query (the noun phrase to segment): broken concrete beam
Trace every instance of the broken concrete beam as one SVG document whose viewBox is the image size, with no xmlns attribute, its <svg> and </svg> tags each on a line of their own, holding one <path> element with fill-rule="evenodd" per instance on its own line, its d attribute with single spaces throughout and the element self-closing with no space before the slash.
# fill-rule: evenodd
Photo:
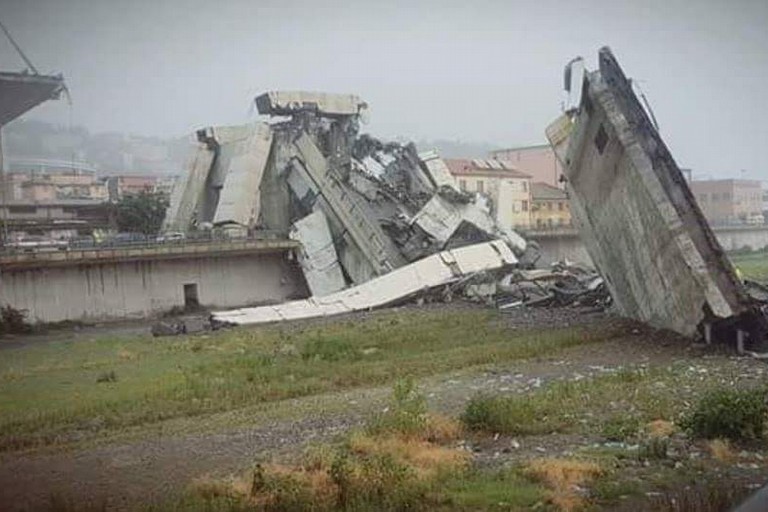
<svg viewBox="0 0 768 512">
<path fill-rule="evenodd" d="M 204 192 L 206 181 L 215 157 L 215 153 L 206 142 L 198 142 L 186 165 L 187 172 L 176 183 L 173 188 L 168 209 L 164 220 L 163 227 L 163 232 L 187 232 L 194 218 L 198 203 Z"/>
<path fill-rule="evenodd" d="M 390 248 L 391 242 L 382 230 L 376 219 L 372 219 L 366 214 L 366 210 L 358 198 L 345 188 L 329 171 L 326 160 L 311 138 L 305 133 L 294 142 L 301 161 L 301 166 L 316 188 L 364 256 L 378 276 L 406 263 L 400 254 Z"/>
<path fill-rule="evenodd" d="M 212 313 L 213 323 L 239 325 L 264 323 L 334 315 L 386 306 L 398 303 L 435 288 L 449 284 L 469 274 L 503 268 L 516 263 L 517 259 L 505 243 L 499 240 L 442 252 L 404 266 L 357 286 L 323 297 L 318 297 L 271 306 L 267 306 Z"/>
<path fill-rule="evenodd" d="M 214 225 L 229 224 L 238 224 L 242 226 L 250 226 L 255 224 L 259 216 L 260 196 L 260 185 L 269 156 L 272 143 L 272 132 L 268 124 L 260 123 L 251 127 L 244 137 L 229 144 L 232 153 L 225 164 L 227 169 L 223 171 L 224 180 L 213 220 Z"/>
<path fill-rule="evenodd" d="M 288 237 L 299 242 L 303 245 L 299 255 L 299 261 L 312 296 L 325 296 L 343 289 L 346 285 L 325 214 L 320 209 L 295 222 Z"/>
<path fill-rule="evenodd" d="M 271 91 L 255 97 L 256 108 L 260 114 L 275 116 L 288 116 L 304 111 L 310 111 L 322 116 L 358 116 L 367 109 L 367 104 L 357 96 L 348 94 L 334 94 L 304 91 Z"/>
<path fill-rule="evenodd" d="M 633 92 L 629 82 L 608 48 L 600 50 L 600 70 L 585 74 L 583 95 L 570 90 L 572 97 L 582 98 L 579 107 L 561 117 L 547 129 L 547 136 L 564 168 L 573 217 L 579 227 L 582 239 L 596 267 L 602 274 L 620 314 L 691 337 L 706 322 L 735 322 L 747 327 L 755 339 L 765 332 L 766 322 L 749 299 L 697 205 L 674 159 Z"/>
<path fill-rule="evenodd" d="M 435 184 L 437 188 L 447 187 L 458 192 L 459 188 L 453 175 L 450 171 L 445 162 L 436 151 L 420 152 L 418 156 L 425 166 L 430 177 Z"/>
</svg>

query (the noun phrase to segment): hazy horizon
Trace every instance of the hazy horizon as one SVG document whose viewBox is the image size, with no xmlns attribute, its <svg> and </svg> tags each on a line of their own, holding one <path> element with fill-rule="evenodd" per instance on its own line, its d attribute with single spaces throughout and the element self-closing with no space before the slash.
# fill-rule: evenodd
<svg viewBox="0 0 768 512">
<path fill-rule="evenodd" d="M 762 98 L 768 78 L 768 3 L 757 0 L 730 2 L 583 2 L 579 5 L 556 2 L 480 2 L 367 3 L 272 1 L 232 1 L 216 6 L 200 1 L 124 2 L 76 0 L 3 1 L 1 19 L 41 73 L 63 72 L 72 96 L 71 112 L 64 101 L 52 102 L 28 114 L 28 118 L 80 125 L 95 133 L 109 131 L 176 138 L 206 125 L 243 123 L 256 118 L 251 99 L 265 90 L 300 89 L 358 94 L 371 105 L 371 123 L 362 129 L 382 138 L 443 139 L 505 147 L 542 143 L 544 127 L 560 113 L 563 65 L 578 54 L 594 69 L 598 47 L 611 46 L 628 75 L 637 80 L 651 103 L 665 139 L 680 166 L 692 168 L 697 176 L 768 179 L 761 144 L 768 139 L 768 104 Z M 0 44 L 0 70 L 19 70 L 25 66 L 4 38 Z"/>
</svg>

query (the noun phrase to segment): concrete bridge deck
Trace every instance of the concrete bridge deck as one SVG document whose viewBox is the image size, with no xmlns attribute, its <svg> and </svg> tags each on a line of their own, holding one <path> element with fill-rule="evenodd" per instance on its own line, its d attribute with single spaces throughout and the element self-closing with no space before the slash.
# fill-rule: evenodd
<svg viewBox="0 0 768 512">
<path fill-rule="evenodd" d="M 263 254 L 287 251 L 299 248 L 299 243 L 291 239 L 269 238 L 265 239 L 234 239 L 187 241 L 170 243 L 151 243 L 114 246 L 97 246 L 85 248 L 50 249 L 27 252 L 17 250 L 0 252 L 0 268 L 4 271 L 59 266 L 130 262 L 135 261 L 149 261 L 173 259 L 184 259 L 195 257 L 232 256 L 244 254 Z"/>
</svg>

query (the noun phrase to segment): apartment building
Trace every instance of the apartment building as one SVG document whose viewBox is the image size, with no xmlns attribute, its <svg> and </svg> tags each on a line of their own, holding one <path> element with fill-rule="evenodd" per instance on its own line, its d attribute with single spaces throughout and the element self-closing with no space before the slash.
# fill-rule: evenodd
<svg viewBox="0 0 768 512">
<path fill-rule="evenodd" d="M 103 181 L 97 178 L 95 169 L 85 163 L 68 161 L 32 159 L 18 159 L 9 161 L 9 168 L 0 187 L 3 200 L 10 201 L 45 202 L 70 199 L 85 199 L 103 201 L 107 199 L 107 190 Z"/>
<path fill-rule="evenodd" d="M 763 191 L 760 181 L 754 180 L 724 179 L 720 180 L 695 180 L 690 182 L 690 187 L 695 196 L 698 203 L 708 221 L 713 225 L 763 224 L 765 220 L 763 213 Z"/>
<path fill-rule="evenodd" d="M 563 170 L 552 149 L 548 144 L 542 144 L 504 149 L 490 152 L 489 158 L 507 163 L 511 166 L 531 176 L 532 181 L 542 183 L 559 188 L 563 188 L 563 184 L 560 180 Z"/>
<path fill-rule="evenodd" d="M 560 227 L 568 227 L 572 225 L 571 213 L 570 206 L 567 195 L 564 190 L 545 183 L 537 182 L 531 183 L 531 224 L 533 229 L 548 229 Z"/>
<path fill-rule="evenodd" d="M 527 174 L 520 171 L 509 164 L 494 160 L 470 159 L 445 159 L 445 163 L 462 191 L 478 193 L 487 197 L 491 203 L 492 214 L 498 223 L 503 226 L 515 229 L 523 229 L 530 227 L 530 210 L 531 198 L 530 191 L 531 177 Z"/>
</svg>

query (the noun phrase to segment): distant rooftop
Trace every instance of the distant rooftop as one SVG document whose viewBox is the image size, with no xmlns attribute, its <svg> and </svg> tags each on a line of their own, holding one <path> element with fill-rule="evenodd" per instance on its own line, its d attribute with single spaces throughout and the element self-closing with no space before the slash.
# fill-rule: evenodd
<svg viewBox="0 0 768 512">
<path fill-rule="evenodd" d="M 545 149 L 543 148 L 551 149 L 550 145 L 546 143 L 541 144 L 527 145 L 494 150 L 490 152 L 490 155 L 494 155 L 498 153 L 502 153 L 512 151 L 517 151 L 533 149 Z"/>
<path fill-rule="evenodd" d="M 480 175 L 494 177 L 523 178 L 530 178 L 531 176 L 520 171 L 508 163 L 495 160 L 475 159 L 444 159 L 445 162 L 452 175 Z"/>
</svg>

